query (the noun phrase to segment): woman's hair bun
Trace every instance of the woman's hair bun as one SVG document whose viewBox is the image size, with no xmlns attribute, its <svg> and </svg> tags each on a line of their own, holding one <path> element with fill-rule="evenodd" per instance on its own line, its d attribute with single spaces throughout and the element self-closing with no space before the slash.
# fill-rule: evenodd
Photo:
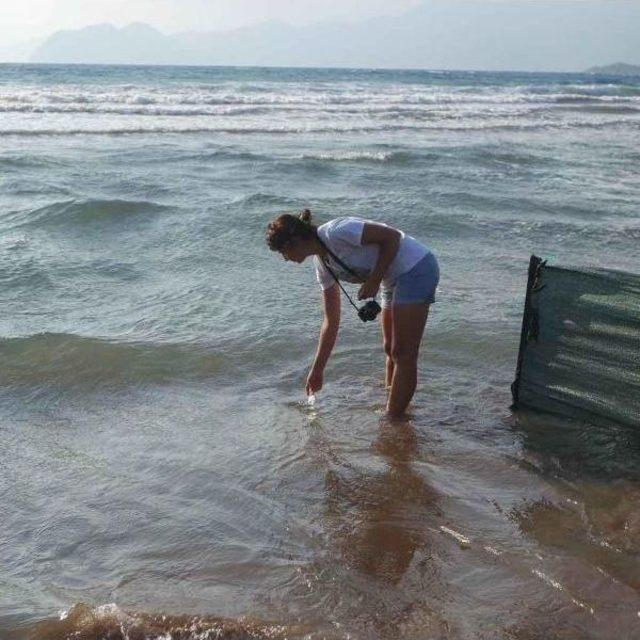
<svg viewBox="0 0 640 640">
<path fill-rule="evenodd" d="M 299 212 L 299 216 L 298 216 L 302 221 L 306 223 L 310 223 L 312 218 L 312 215 L 310 210 L 308 209 L 304 209 Z"/>
</svg>

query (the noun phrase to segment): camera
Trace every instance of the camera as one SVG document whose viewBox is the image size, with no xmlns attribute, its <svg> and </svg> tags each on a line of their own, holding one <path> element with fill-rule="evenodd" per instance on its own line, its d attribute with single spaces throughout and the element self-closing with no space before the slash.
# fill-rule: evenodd
<svg viewBox="0 0 640 640">
<path fill-rule="evenodd" d="M 381 310 L 380 306 L 376 300 L 370 300 L 358 310 L 358 315 L 363 322 L 374 321 Z"/>
</svg>

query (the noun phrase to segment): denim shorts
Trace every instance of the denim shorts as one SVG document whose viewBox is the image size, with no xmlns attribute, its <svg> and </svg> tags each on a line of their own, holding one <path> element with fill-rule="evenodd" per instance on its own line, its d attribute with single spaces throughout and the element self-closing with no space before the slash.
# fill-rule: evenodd
<svg viewBox="0 0 640 640">
<path fill-rule="evenodd" d="M 435 302 L 435 294 L 439 279 L 439 268 L 437 260 L 431 252 L 424 256 L 411 270 L 399 276 L 392 287 L 381 289 L 382 307 L 389 307 L 395 305 L 424 303 L 430 304 Z"/>
</svg>

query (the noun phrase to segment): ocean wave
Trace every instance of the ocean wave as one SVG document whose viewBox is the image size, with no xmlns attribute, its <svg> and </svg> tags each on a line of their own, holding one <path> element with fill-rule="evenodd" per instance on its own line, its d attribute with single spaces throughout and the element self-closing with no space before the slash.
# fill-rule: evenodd
<svg viewBox="0 0 640 640">
<path fill-rule="evenodd" d="M 640 115 L 640 104 L 637 106 L 622 105 L 614 103 L 588 103 L 590 104 L 574 105 L 568 106 L 563 109 L 564 112 L 570 111 L 578 113 L 590 113 L 610 115 L 623 115 L 627 114 L 632 115 Z"/>
<path fill-rule="evenodd" d="M 548 242 L 554 238 L 564 241 L 574 240 L 578 243 L 591 242 L 598 245 L 613 245 L 626 242 L 630 239 L 640 239 L 640 226 L 635 221 L 608 217 L 606 211 L 594 211 L 566 205 L 557 205 L 546 208 L 540 202 L 520 200 L 516 203 L 500 198 L 467 193 L 451 194 L 450 200 L 458 207 L 463 206 L 470 211 L 495 211 L 494 215 L 471 213 L 434 213 L 421 220 L 425 235 L 440 235 L 447 237 L 454 233 L 459 236 L 480 237 L 487 236 L 495 238 L 514 240 L 526 239 L 531 242 Z M 515 204 L 520 211 L 531 211 L 531 219 L 513 216 L 512 212 Z M 590 217 L 592 221 L 587 221 L 586 216 Z"/>
<path fill-rule="evenodd" d="M 473 159 L 474 162 L 480 162 L 491 165 L 506 165 L 514 167 L 521 167 L 538 166 L 553 164 L 554 160 L 552 158 L 535 155 L 524 152 L 508 151 L 492 148 L 471 148 L 467 153 L 461 152 L 461 156 L 466 156 Z"/>
<path fill-rule="evenodd" d="M 152 126 L 148 127 L 131 127 L 38 129 L 10 129 L 0 130 L 0 137 L 9 136 L 25 137 L 81 135 L 104 135 L 117 136 L 155 134 L 194 134 L 217 133 L 236 135 L 262 134 L 267 135 L 291 135 L 307 133 L 363 133 L 381 131 L 420 129 L 425 127 L 402 125 L 372 126 L 353 126 L 336 126 L 317 127 L 294 126 L 266 127 L 257 126 L 253 127 L 240 126 L 236 127 L 203 126 L 181 127 Z"/>
<path fill-rule="evenodd" d="M 198 116 L 219 117 L 256 115 L 290 114 L 295 113 L 312 118 L 316 114 L 415 118 L 456 117 L 470 113 L 487 117 L 495 117 L 497 109 L 502 108 L 498 113 L 527 115 L 533 107 L 528 104 L 516 104 L 506 103 L 483 105 L 484 109 L 478 108 L 478 103 L 469 103 L 461 105 L 429 104 L 383 104 L 375 106 L 367 102 L 346 107 L 329 104 L 313 104 L 305 103 L 298 105 L 275 102 L 262 105 L 228 105 L 154 106 L 149 107 L 103 104 L 94 106 L 72 104 L 63 106 L 31 104 L 11 105 L 0 105 L 0 113 L 17 114 L 63 115 L 68 114 L 128 116 L 159 117 L 157 116 L 178 117 Z M 613 107 L 616 103 L 604 103 Z"/>
<path fill-rule="evenodd" d="M 34 210 L 14 212 L 4 219 L 4 223 L 16 227 L 43 226 L 52 227 L 62 225 L 70 229 L 92 225 L 98 225 L 103 228 L 110 226 L 115 229 L 124 231 L 129 223 L 133 221 L 137 222 L 150 219 L 172 208 L 155 202 L 143 201 L 89 199 L 91 200 L 71 200 L 54 203 Z"/>
<path fill-rule="evenodd" d="M 280 196 L 274 194 L 260 193 L 254 193 L 237 199 L 233 201 L 233 205 L 250 206 L 261 206 L 289 208 L 298 209 L 299 201 L 292 198 Z"/>
<path fill-rule="evenodd" d="M 577 242 L 589 241 L 602 245 L 616 244 L 630 240 L 640 239 L 640 226 L 617 221 L 608 221 L 600 223 L 573 223 L 565 221 L 554 221 L 550 220 L 536 221 L 512 220 L 489 225 L 497 229 L 502 229 L 503 233 L 513 236 L 523 236 L 547 241 L 553 237 L 565 242 L 573 239 Z M 561 206 L 557 208 L 557 215 L 562 216 L 566 208 Z"/>
<path fill-rule="evenodd" d="M 332 152 L 321 152 L 310 154 L 303 154 L 294 158 L 296 159 L 316 161 L 339 162 L 355 162 L 400 163 L 409 161 L 412 155 L 406 152 L 376 151 L 334 151 Z"/>
<path fill-rule="evenodd" d="M 20 296 L 25 293 L 32 295 L 36 292 L 52 294 L 62 281 L 82 281 L 83 278 L 100 281 L 110 280 L 122 283 L 130 283 L 141 279 L 145 276 L 136 265 L 111 259 L 92 259 L 84 261 L 77 261 L 69 259 L 57 263 L 33 257 L 27 250 L 29 242 L 26 238 L 22 239 L 15 237 L 7 242 L 0 240 L 0 251 L 20 253 L 24 255 L 12 256 L 7 259 L 0 259 L 0 285 L 6 295 Z"/>
<path fill-rule="evenodd" d="M 256 162 L 257 161 L 272 161 L 276 156 L 251 152 L 245 150 L 226 148 L 227 149 L 206 150 L 199 152 L 180 155 L 178 159 L 182 162 L 196 161 L 197 162 L 207 162 L 215 160 L 235 160 L 233 161 L 243 160 Z"/>
<path fill-rule="evenodd" d="M 262 622 L 245 617 L 237 620 L 219 617 L 136 613 L 122 609 L 115 604 L 106 604 L 94 607 L 81 603 L 61 613 L 58 619 L 50 619 L 18 629 L 11 635 L 18 640 L 67 640 L 72 637 L 81 640 L 170 640 L 280 640 L 302 638 L 309 631 L 300 625 L 284 625 Z"/>
<path fill-rule="evenodd" d="M 634 85 L 614 83 L 575 83 L 557 84 L 542 84 L 522 85 L 510 88 L 514 92 L 528 94 L 534 94 L 556 96 L 568 95 L 575 96 L 609 97 L 628 96 L 640 96 L 640 88 Z M 501 88 L 499 86 L 492 89 L 496 90 Z"/>
<path fill-rule="evenodd" d="M 0 156 L 0 166 L 9 170 L 14 169 L 49 168 L 61 165 L 60 160 L 41 155 L 21 154 L 7 154 Z"/>
<path fill-rule="evenodd" d="M 297 87 L 272 91 L 268 93 L 245 94 L 234 91 L 211 92 L 167 89 L 161 93 L 135 94 L 129 91 L 105 91 L 102 86 L 84 92 L 10 88 L 0 96 L 0 111 L 67 112 L 93 112 L 105 109 L 148 112 L 179 111 L 191 107 L 204 109 L 208 107 L 306 109 L 328 108 L 338 110 L 348 108 L 407 108 L 419 106 L 470 106 L 479 105 L 494 106 L 543 103 L 551 105 L 578 103 L 605 103 L 609 102 L 636 103 L 640 100 L 640 90 L 636 87 L 620 87 L 605 91 L 578 86 L 544 87 L 476 87 L 453 90 L 440 87 L 416 88 L 412 91 L 406 87 L 382 87 L 377 90 L 314 91 L 311 87 Z"/>
<path fill-rule="evenodd" d="M 0 383 L 5 386 L 34 387 L 41 389 L 45 387 L 91 389 L 150 384 L 160 384 L 176 380 L 208 379 L 217 376 L 226 367 L 224 357 L 201 346 L 142 342 L 119 342 L 101 338 L 59 333 L 43 333 L 25 337 L 0 339 L 0 354 L 3 364 L 0 370 Z"/>
<path fill-rule="evenodd" d="M 226 106 L 215 109 L 168 107 L 152 107 L 142 108 L 133 106 L 129 107 L 105 105 L 95 106 L 81 106 L 73 104 L 63 107 L 47 105 L 23 105 L 17 106 L 0 105 L 0 113 L 54 114 L 120 115 L 127 116 L 135 115 L 140 116 L 172 116 L 176 117 L 199 116 L 224 116 L 255 115 L 264 114 L 267 110 L 263 107 L 251 106 Z"/>
<path fill-rule="evenodd" d="M 634 118 L 616 118 L 599 121 L 565 120 L 546 122 L 535 120 L 520 122 L 497 122 L 493 119 L 476 123 L 466 121 L 464 118 L 453 118 L 445 124 L 437 121 L 430 121 L 418 123 L 390 123 L 384 122 L 359 125 L 339 124 L 324 126 L 281 126 L 277 127 L 261 126 L 248 127 L 244 126 L 231 127 L 211 126 L 149 126 L 77 128 L 9 129 L 0 130 L 0 137 L 91 136 L 124 136 L 158 134 L 177 135 L 200 134 L 263 135 L 333 134 L 438 131 L 464 132 L 469 131 L 497 132 L 502 131 L 547 131 L 559 129 L 602 129 L 627 126 L 637 126 L 638 120 Z M 458 125 L 452 123 L 459 119 Z"/>
<path fill-rule="evenodd" d="M 29 243 L 29 240 L 27 236 L 23 234 L 15 235 L 3 233 L 0 237 L 0 250 L 4 252 L 15 251 L 19 251 L 28 247 Z"/>
<path fill-rule="evenodd" d="M 33 258 L 30 258 L 26 261 L 17 263 L 10 260 L 8 264 L 0 264 L 0 284 L 5 294 L 14 289 L 20 289 L 30 292 L 49 289 L 53 286 L 53 281 L 49 273 Z M 17 251 L 26 246 L 26 240 L 22 247 L 18 243 L 8 247 L 6 249 Z"/>
</svg>

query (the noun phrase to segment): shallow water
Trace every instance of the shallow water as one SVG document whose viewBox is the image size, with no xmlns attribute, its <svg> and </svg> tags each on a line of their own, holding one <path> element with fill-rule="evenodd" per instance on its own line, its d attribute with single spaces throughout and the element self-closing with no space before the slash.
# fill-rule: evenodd
<svg viewBox="0 0 640 640">
<path fill-rule="evenodd" d="M 2 467 L 0 474 L 0 637 L 41 639 L 74 637 L 505 638 L 630 638 L 640 634 L 640 473 L 640 438 L 627 430 L 603 430 L 509 410 L 529 253 L 536 252 L 556 263 L 638 270 L 640 81 L 574 75 L 33 66 L 0 65 L 0 278 L 4 313 L 0 317 L 0 416 Z M 390 424 L 383 416 L 385 397 L 379 327 L 360 324 L 345 304 L 339 344 L 326 372 L 325 387 L 310 407 L 302 393 L 321 318 L 312 267 L 286 264 L 264 248 L 264 227 L 273 214 L 310 205 L 320 220 L 353 213 L 393 223 L 432 246 L 441 263 L 442 281 L 423 344 L 420 387 L 408 423 Z"/>
</svg>

